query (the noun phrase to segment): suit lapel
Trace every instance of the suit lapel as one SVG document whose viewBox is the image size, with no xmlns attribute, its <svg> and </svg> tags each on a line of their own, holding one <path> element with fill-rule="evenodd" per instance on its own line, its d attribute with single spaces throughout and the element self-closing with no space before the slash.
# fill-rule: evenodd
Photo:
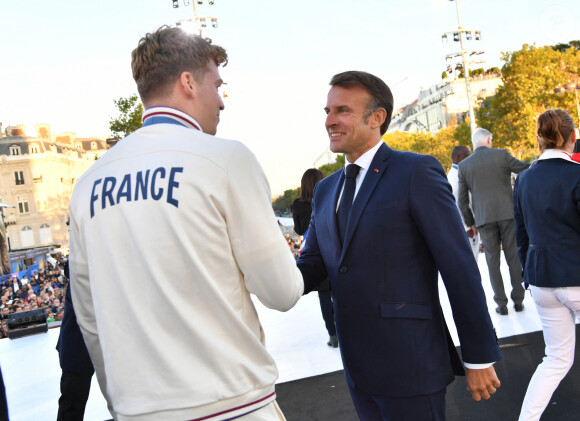
<svg viewBox="0 0 580 421">
<path fill-rule="evenodd" d="M 388 165 L 391 153 L 391 149 L 385 144 L 381 145 L 372 161 L 361 186 L 356 196 L 352 206 L 345 234 L 345 241 L 342 249 L 341 260 L 345 255 L 357 226 L 359 222 L 365 207 L 374 192 Z M 343 174 L 342 179 L 345 179 Z"/>
</svg>

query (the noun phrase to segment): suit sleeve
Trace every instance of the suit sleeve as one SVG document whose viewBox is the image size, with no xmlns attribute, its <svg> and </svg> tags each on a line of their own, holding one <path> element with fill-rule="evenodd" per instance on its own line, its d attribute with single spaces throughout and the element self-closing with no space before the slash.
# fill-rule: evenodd
<svg viewBox="0 0 580 421">
<path fill-rule="evenodd" d="M 506 155 L 507 162 L 511 172 L 518 174 L 528 168 L 529 168 L 530 164 L 529 162 L 521 161 L 512 156 L 508 151 L 505 151 Z"/>
<path fill-rule="evenodd" d="M 480 274 L 462 225 L 459 214 L 455 205 L 450 185 L 447 181 L 442 167 L 434 157 L 425 156 L 417 163 L 410 182 L 410 198 L 412 215 L 433 256 L 436 265 L 443 279 L 451 305 L 454 321 L 458 331 L 464 361 L 473 364 L 490 363 L 501 359 L 501 355 L 492 323 L 488 313 L 485 295 L 482 287 Z"/>
<path fill-rule="evenodd" d="M 465 178 L 461 170 L 458 170 L 458 194 L 457 205 L 461 212 L 463 219 L 468 227 L 475 225 L 475 220 L 471 208 L 470 209 L 469 190 Z"/>
<path fill-rule="evenodd" d="M 525 271 L 526 260 L 529 243 L 529 239 L 523 217 L 521 205 L 521 200 L 519 188 L 519 177 L 515 180 L 514 193 L 514 218 L 516 235 L 517 251 L 523 270 Z"/>
<path fill-rule="evenodd" d="M 240 144 L 234 155 L 230 157 L 228 164 L 227 197 L 226 211 L 227 227 L 233 252 L 239 267 L 243 274 L 246 287 L 250 293 L 254 294 L 266 307 L 282 311 L 286 311 L 294 306 L 303 293 L 303 281 L 293 256 L 279 228 L 272 209 L 270 188 L 264 172 L 254 155 L 244 145 Z"/>
<path fill-rule="evenodd" d="M 70 371 L 92 375 L 94 369 L 80 329 L 78 325 L 75 311 L 71 296 L 71 289 L 70 285 L 66 288 L 65 299 L 64 316 L 61 325 L 57 347 L 59 354 L 60 365 L 62 370 Z M 67 267 L 65 270 L 70 280 L 70 273 L 67 262 Z"/>
<path fill-rule="evenodd" d="M 316 227 L 316 196 L 318 183 L 315 188 L 312 203 L 312 213 L 306 241 L 304 248 L 297 262 L 299 270 L 301 271 L 304 281 L 304 295 L 312 291 L 327 278 L 328 274 L 320 251 Z"/>
</svg>

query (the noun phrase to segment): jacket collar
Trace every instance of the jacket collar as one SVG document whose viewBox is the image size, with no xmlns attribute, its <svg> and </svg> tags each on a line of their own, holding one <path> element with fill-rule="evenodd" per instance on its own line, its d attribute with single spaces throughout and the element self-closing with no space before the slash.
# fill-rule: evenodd
<svg viewBox="0 0 580 421">
<path fill-rule="evenodd" d="M 161 106 L 157 106 L 146 109 L 143 115 L 142 119 L 144 127 L 145 126 L 164 123 L 181 125 L 183 126 L 201 131 L 201 126 L 193 117 L 177 109 Z"/>
<path fill-rule="evenodd" d="M 538 159 L 538 160 L 553 159 L 558 159 L 556 158 L 562 159 L 573 162 L 570 155 L 566 152 L 562 150 L 558 149 L 546 149 Z"/>
</svg>

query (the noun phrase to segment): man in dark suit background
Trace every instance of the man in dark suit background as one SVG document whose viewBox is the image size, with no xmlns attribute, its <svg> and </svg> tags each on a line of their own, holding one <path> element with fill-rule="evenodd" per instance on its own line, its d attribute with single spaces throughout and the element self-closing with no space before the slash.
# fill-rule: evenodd
<svg viewBox="0 0 580 421">
<path fill-rule="evenodd" d="M 57 421 L 74 421 L 83 420 L 85 409 L 89 396 L 92 376 L 94 372 L 94 368 L 77 322 L 69 284 L 66 288 L 64 317 L 61 324 L 57 347 L 59 354 L 59 360 L 62 372 L 60 386 L 61 392 L 57 417 Z M 68 260 L 64 264 L 65 277 L 70 278 Z"/>
<path fill-rule="evenodd" d="M 430 156 L 392 150 L 380 140 L 390 122 L 394 101 L 389 88 L 381 79 L 367 73 L 350 71 L 332 77 L 326 108 L 326 125 L 332 151 L 345 153 L 347 166 L 319 182 L 314 193 L 312 217 L 307 241 L 298 263 L 308 292 L 328 276 L 331 282 L 335 319 L 346 378 L 357 413 L 362 420 L 445 420 L 445 388 L 453 379 L 452 362 L 454 347 L 450 348 L 438 294 L 438 270 L 442 275 L 450 300 L 461 344 L 468 386 L 475 400 L 488 399 L 500 385 L 492 364 L 502 358 L 487 309 L 478 269 L 465 234 L 446 175 L 438 161 Z"/>
<path fill-rule="evenodd" d="M 508 314 L 507 304 L 508 300 L 504 290 L 503 281 L 500 269 L 501 248 L 502 248 L 508 265 L 512 287 L 511 297 L 516 311 L 523 311 L 524 289 L 522 285 L 522 270 L 517 253 L 515 235 L 511 173 L 517 174 L 529 167 L 529 163 L 517 160 L 506 149 L 492 149 L 492 134 L 487 130 L 479 127 L 472 135 L 474 153 L 459 163 L 459 191 L 458 204 L 466 225 L 477 233 L 479 231 L 485 254 L 495 302 L 498 306 L 495 311 L 503 316 Z M 469 192 L 471 191 L 472 201 L 470 208 Z"/>
</svg>

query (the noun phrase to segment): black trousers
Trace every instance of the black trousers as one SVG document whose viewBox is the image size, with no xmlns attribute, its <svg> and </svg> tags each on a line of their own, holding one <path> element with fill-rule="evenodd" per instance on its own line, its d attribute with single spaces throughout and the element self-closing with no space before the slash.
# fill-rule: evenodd
<svg viewBox="0 0 580 421">
<path fill-rule="evenodd" d="M 63 370 L 62 373 L 60 386 L 61 390 L 61 396 L 59 399 L 59 405 L 57 421 L 82 421 L 84 416 L 85 408 L 89 395 L 92 376 L 94 372 L 79 373 L 72 371 L 67 371 Z"/>
<path fill-rule="evenodd" d="M 330 337 L 336 335 L 336 331 L 334 319 L 333 309 L 333 305 L 331 297 L 331 290 L 325 291 L 318 291 L 320 305 L 322 316 L 324 320 L 326 329 Z"/>
<path fill-rule="evenodd" d="M 9 419 L 7 402 L 6 397 L 6 392 L 4 384 L 2 374 L 0 369 L 0 421 L 8 421 Z"/>
</svg>

